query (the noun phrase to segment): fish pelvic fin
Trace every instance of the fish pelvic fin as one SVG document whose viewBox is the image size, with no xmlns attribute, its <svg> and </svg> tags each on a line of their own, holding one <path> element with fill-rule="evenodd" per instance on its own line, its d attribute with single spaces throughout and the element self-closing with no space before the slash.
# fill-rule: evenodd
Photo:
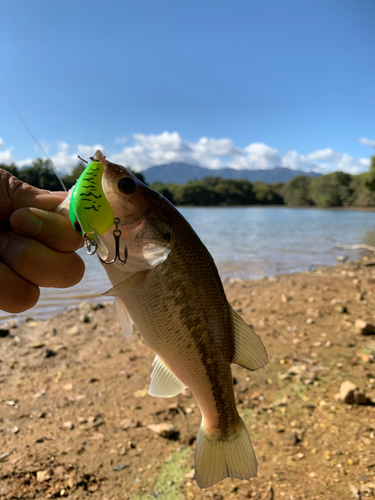
<svg viewBox="0 0 375 500">
<path fill-rule="evenodd" d="M 149 394 L 154 397 L 159 397 L 168 398 L 173 397 L 177 395 L 186 387 L 172 372 L 164 362 L 163 362 L 156 356 L 153 363 L 154 368 L 151 375 L 151 383 L 149 389 Z"/>
<path fill-rule="evenodd" d="M 117 296 L 115 298 L 115 305 L 118 317 L 119 322 L 122 330 L 123 335 L 128 339 L 129 339 L 132 333 L 133 329 L 132 321 L 128 311 L 121 297 Z"/>
<path fill-rule="evenodd" d="M 129 292 L 135 288 L 143 282 L 147 274 L 147 271 L 133 273 L 129 278 L 127 278 L 107 291 L 102 294 L 104 296 L 113 296 L 115 297 L 120 296 L 125 293 Z"/>
<path fill-rule="evenodd" d="M 246 324 L 244 320 L 230 307 L 231 318 L 233 331 L 234 343 L 234 354 L 232 362 L 245 368 L 251 370 L 256 370 L 267 364 L 268 358 L 266 350 L 262 342 L 258 336 L 250 326 Z"/>
<path fill-rule="evenodd" d="M 201 489 L 210 487 L 227 477 L 242 479 L 249 479 L 257 475 L 257 463 L 248 432 L 244 423 L 239 416 L 239 420 L 237 431 L 229 435 L 211 435 L 204 429 L 204 423 L 202 423 L 197 436 L 195 459 L 195 478 L 198 485 Z"/>
</svg>

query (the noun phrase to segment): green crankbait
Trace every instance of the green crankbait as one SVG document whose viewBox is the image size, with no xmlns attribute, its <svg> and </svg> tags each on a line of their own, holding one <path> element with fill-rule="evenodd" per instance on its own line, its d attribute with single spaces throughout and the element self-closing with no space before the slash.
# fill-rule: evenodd
<svg viewBox="0 0 375 500">
<path fill-rule="evenodd" d="M 69 209 L 69 214 L 71 222 L 75 230 L 82 236 L 86 236 L 92 240 L 95 239 L 95 233 L 100 236 L 106 232 L 114 223 L 114 216 L 112 208 L 109 203 L 104 194 L 101 183 L 104 167 L 102 163 L 95 161 L 87 166 L 77 181 L 72 191 Z"/>
</svg>

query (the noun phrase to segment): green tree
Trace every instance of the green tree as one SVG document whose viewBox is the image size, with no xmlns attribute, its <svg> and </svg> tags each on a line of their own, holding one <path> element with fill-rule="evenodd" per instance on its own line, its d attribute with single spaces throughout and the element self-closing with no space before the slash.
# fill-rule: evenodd
<svg viewBox="0 0 375 500">
<path fill-rule="evenodd" d="M 214 192 L 217 194 L 220 205 L 232 206 L 239 205 L 246 205 L 253 204 L 255 199 L 252 184 L 245 180 L 233 180 L 219 178 L 213 188 Z M 208 178 L 208 180 L 204 179 L 202 181 L 208 183 L 208 187 L 213 178 Z"/>
<path fill-rule="evenodd" d="M 0 164 L 0 168 L 9 172 L 16 177 L 19 177 L 19 170 L 17 166 L 13 163 L 9 164 L 11 165 Z"/>
<path fill-rule="evenodd" d="M 171 185 L 167 185 L 163 183 L 159 182 L 155 182 L 150 185 L 151 188 L 159 193 L 172 203 L 175 204 L 174 191 L 173 193 L 174 189 Z"/>
<path fill-rule="evenodd" d="M 314 204 L 325 207 L 336 206 L 347 206 L 352 204 L 353 198 L 353 191 L 351 186 L 352 176 L 349 174 L 342 172 L 334 172 L 317 178 L 312 178 L 309 191 Z"/>
<path fill-rule="evenodd" d="M 311 178 L 303 175 L 293 178 L 285 184 L 284 189 L 284 203 L 289 206 L 309 206 L 313 204 L 310 194 L 310 190 Z"/>
<path fill-rule="evenodd" d="M 36 187 L 53 191 L 56 190 L 61 190 L 61 185 L 57 176 L 50 165 L 50 161 L 39 158 L 33 162 L 31 166 L 19 170 L 19 178 L 24 181 Z"/>
<path fill-rule="evenodd" d="M 262 182 L 253 182 L 253 188 L 255 196 L 255 203 L 263 205 L 278 205 L 283 204 L 283 199 L 279 192 L 283 184 L 281 183 L 276 184 L 272 185 L 265 184 Z"/>
<path fill-rule="evenodd" d="M 193 181 L 183 185 L 177 185 L 174 193 L 174 197 L 177 205 L 211 206 L 218 205 L 221 201 L 221 199 L 217 193 L 213 190 L 209 188 L 201 181 Z"/>
<path fill-rule="evenodd" d="M 370 167 L 369 172 L 366 173 L 364 177 L 364 182 L 366 187 L 371 191 L 375 191 L 375 155 L 371 157 L 370 163 Z"/>
<path fill-rule="evenodd" d="M 77 165 L 70 174 L 66 174 L 62 179 L 67 189 L 69 189 L 75 184 L 77 180 L 85 169 L 87 165 L 80 161 Z"/>
</svg>

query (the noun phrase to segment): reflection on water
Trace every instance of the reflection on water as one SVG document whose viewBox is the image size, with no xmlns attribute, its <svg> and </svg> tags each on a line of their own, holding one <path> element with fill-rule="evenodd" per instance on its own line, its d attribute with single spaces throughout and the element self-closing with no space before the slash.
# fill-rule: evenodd
<svg viewBox="0 0 375 500">
<path fill-rule="evenodd" d="M 215 259 L 222 278 L 237 277 L 244 279 L 255 279 L 282 273 L 300 272 L 314 266 L 335 264 L 338 255 L 343 255 L 355 259 L 361 255 L 358 251 L 340 250 L 335 247 L 334 241 L 339 241 L 342 245 L 364 243 L 375 245 L 375 213 L 345 210 L 313 209 L 294 209 L 283 207 L 260 207 L 208 208 L 193 207 L 179 209 L 201 238 Z M 95 256 L 88 256 L 83 248 L 80 252 L 86 262 L 86 273 L 81 283 L 69 289 L 43 289 L 39 303 L 32 309 L 16 317 L 21 318 L 32 317 L 45 318 L 59 313 L 78 304 L 83 300 L 99 302 L 103 301 L 101 294 L 111 287 L 107 275 Z M 0 320 L 4 320 L 7 316 L 2 314 Z M 105 296 L 106 301 L 111 299 Z"/>
</svg>

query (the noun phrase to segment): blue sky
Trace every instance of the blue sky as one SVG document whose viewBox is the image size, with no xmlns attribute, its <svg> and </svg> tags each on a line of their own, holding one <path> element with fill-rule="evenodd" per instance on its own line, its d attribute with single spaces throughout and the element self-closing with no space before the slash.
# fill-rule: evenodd
<svg viewBox="0 0 375 500">
<path fill-rule="evenodd" d="M 77 153 L 89 157 L 99 146 L 111 160 L 141 170 L 157 164 L 183 161 L 213 168 L 227 165 L 237 168 L 271 168 L 277 165 L 325 173 L 336 169 L 356 173 L 367 170 L 375 145 L 375 63 L 375 0 L 208 0 L 202 1 L 130 0 L 126 1 L 68 0 L 4 0 L 1 7 L 0 26 L 0 71 L 26 123 L 51 156 L 60 172 L 69 171 L 77 162 Z M 24 129 L 10 103 L 4 87 L 0 85 L 0 162 L 24 165 L 42 155 Z"/>
</svg>

